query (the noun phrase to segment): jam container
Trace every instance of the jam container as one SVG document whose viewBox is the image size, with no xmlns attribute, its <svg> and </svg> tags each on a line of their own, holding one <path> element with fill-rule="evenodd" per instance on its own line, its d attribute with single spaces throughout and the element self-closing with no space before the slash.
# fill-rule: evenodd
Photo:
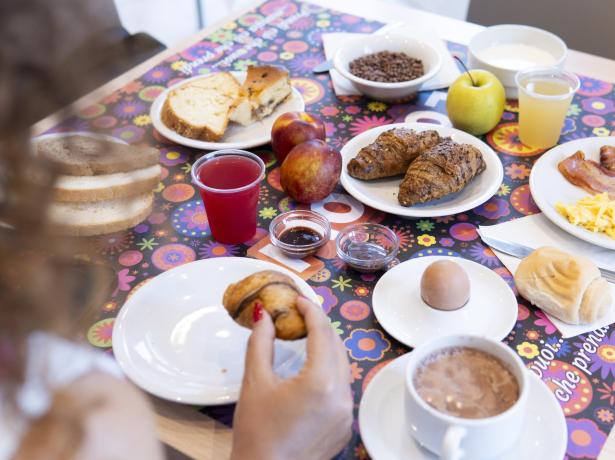
<svg viewBox="0 0 615 460">
<path fill-rule="evenodd" d="M 330 240 L 331 229 L 329 221 L 323 216 L 316 212 L 308 210 L 294 210 L 282 214 L 278 216 L 271 222 L 269 230 L 271 242 L 275 246 L 285 255 L 292 258 L 303 258 L 314 254 Z"/>
</svg>

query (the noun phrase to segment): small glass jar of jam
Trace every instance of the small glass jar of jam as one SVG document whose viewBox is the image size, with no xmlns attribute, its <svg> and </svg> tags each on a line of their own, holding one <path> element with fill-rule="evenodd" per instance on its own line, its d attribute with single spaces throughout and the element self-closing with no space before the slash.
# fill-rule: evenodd
<svg viewBox="0 0 615 460">
<path fill-rule="evenodd" d="M 329 221 L 323 216 L 316 212 L 308 210 L 294 210 L 282 214 L 276 217 L 270 224 L 270 237 L 272 244 L 278 248 L 282 253 L 291 258 L 303 258 L 314 254 L 330 240 L 331 227 Z"/>
</svg>

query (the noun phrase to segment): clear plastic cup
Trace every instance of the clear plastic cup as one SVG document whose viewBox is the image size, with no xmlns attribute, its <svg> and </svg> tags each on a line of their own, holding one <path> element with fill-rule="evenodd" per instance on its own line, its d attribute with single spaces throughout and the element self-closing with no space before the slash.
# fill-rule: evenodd
<svg viewBox="0 0 615 460">
<path fill-rule="evenodd" d="M 256 231 L 257 215 L 257 208 L 259 193 L 259 183 L 265 176 L 265 163 L 256 155 L 246 151 L 231 149 L 226 149 L 207 154 L 200 158 L 193 164 L 191 173 L 193 182 L 199 189 L 204 205 L 213 238 L 220 242 L 230 244 L 238 244 L 247 241 L 253 237 Z"/>
<path fill-rule="evenodd" d="M 518 87 L 519 111 L 519 136 L 521 141 L 528 146 L 542 148 L 550 148 L 558 142 L 568 109 L 572 99 L 580 84 L 578 77 L 572 73 L 556 67 L 547 67 L 545 68 L 534 68 L 521 71 L 516 74 L 515 80 Z"/>
</svg>

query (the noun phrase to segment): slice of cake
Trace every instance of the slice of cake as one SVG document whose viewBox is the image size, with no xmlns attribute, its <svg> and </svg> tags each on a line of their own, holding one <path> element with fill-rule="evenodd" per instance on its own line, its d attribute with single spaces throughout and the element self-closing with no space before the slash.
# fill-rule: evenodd
<svg viewBox="0 0 615 460">
<path fill-rule="evenodd" d="M 161 118 L 164 124 L 179 134 L 186 137 L 208 141 L 216 141 L 222 138 L 227 128 L 230 112 L 239 96 L 240 85 L 230 72 L 220 72 L 205 77 L 190 81 L 170 92 L 163 106 L 161 113 Z"/>
<path fill-rule="evenodd" d="M 230 119 L 243 125 L 248 125 L 271 114 L 277 106 L 285 100 L 291 93 L 291 88 L 289 74 L 287 70 L 283 68 L 275 66 L 249 66 L 246 78 L 231 112 Z"/>
</svg>

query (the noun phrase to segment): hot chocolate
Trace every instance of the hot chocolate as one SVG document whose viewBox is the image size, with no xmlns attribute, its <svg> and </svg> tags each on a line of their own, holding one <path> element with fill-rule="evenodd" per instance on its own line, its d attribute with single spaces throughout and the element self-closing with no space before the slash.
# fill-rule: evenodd
<svg viewBox="0 0 615 460">
<path fill-rule="evenodd" d="M 520 389 L 517 380 L 506 366 L 495 356 L 477 349 L 464 347 L 443 349 L 427 357 L 416 370 L 413 383 L 420 397 L 438 411 L 461 418 L 484 418 L 494 416 L 507 410 L 519 399 Z"/>
</svg>

